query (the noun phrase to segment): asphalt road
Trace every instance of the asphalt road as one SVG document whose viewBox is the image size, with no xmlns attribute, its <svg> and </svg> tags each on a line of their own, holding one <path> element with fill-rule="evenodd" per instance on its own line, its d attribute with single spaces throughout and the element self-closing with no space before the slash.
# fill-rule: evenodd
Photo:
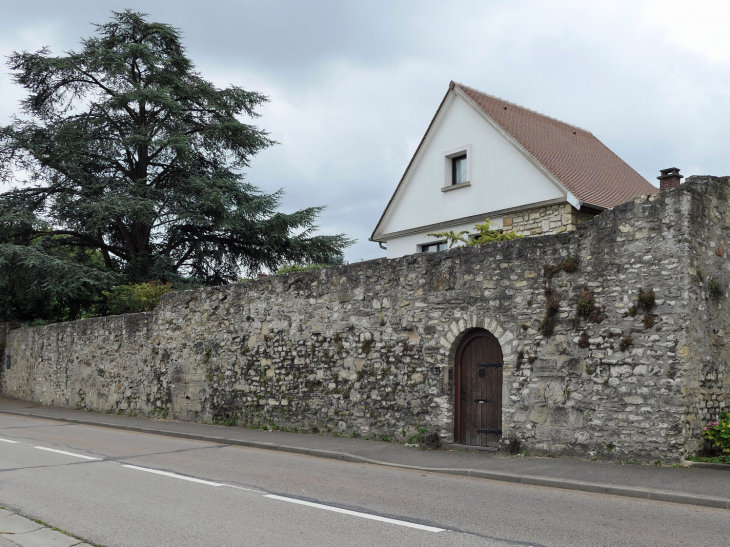
<svg viewBox="0 0 730 547">
<path fill-rule="evenodd" d="M 730 511 L 411 471 L 130 432 L 3 415 L 0 419 L 0 504 L 109 547 L 136 546 L 356 546 L 397 545 L 440 546 L 662 546 L 730 546 Z"/>
</svg>

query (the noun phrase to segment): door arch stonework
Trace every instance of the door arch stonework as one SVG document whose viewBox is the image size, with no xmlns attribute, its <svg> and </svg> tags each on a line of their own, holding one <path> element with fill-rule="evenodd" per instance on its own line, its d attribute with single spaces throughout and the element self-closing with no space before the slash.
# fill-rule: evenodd
<svg viewBox="0 0 730 547">
<path fill-rule="evenodd" d="M 446 333 L 440 337 L 441 352 L 448 360 L 447 374 L 444 378 L 444 387 L 448 388 L 451 410 L 445 417 L 449 416 L 451 420 L 442 422 L 445 432 L 445 439 L 453 438 L 453 442 L 458 443 L 458 438 L 452 435 L 456 434 L 457 407 L 456 402 L 456 357 L 460 344 L 468 334 L 477 329 L 483 329 L 489 332 L 498 342 L 502 352 L 503 372 L 504 385 L 506 385 L 517 360 L 517 349 L 519 343 L 514 333 L 502 328 L 497 321 L 491 318 L 471 314 L 450 322 Z M 509 404 L 505 396 L 505 402 L 502 406 L 503 411 Z M 506 434 L 503 427 L 503 435 Z"/>
</svg>

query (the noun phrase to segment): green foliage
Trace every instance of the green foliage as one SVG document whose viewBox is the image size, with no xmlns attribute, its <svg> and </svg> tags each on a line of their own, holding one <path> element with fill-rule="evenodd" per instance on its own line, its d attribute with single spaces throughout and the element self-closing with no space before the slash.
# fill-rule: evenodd
<svg viewBox="0 0 730 547">
<path fill-rule="evenodd" d="M 544 337 L 551 337 L 557 324 L 557 318 L 560 308 L 561 299 L 549 284 L 545 289 L 546 303 L 546 314 L 540 325 L 540 330 Z"/>
<path fill-rule="evenodd" d="M 560 299 L 555 294 L 548 296 L 546 303 L 546 308 L 548 312 L 548 315 L 553 316 L 557 315 L 560 309 Z"/>
<path fill-rule="evenodd" d="M 629 336 L 622 338 L 622 339 L 619 344 L 619 350 L 623 352 L 625 352 L 629 350 L 633 344 L 633 338 L 630 336 Z"/>
<path fill-rule="evenodd" d="M 579 259 L 571 256 L 570 255 L 557 264 L 552 265 L 550 264 L 545 264 L 544 269 L 544 276 L 551 281 L 554 276 L 563 271 L 567 273 L 575 273 L 579 268 Z"/>
<path fill-rule="evenodd" d="M 730 413 L 721 413 L 716 421 L 709 422 L 703 429 L 703 436 L 712 443 L 713 447 L 726 455 L 730 455 Z"/>
<path fill-rule="evenodd" d="M 646 313 L 644 317 L 643 323 L 645 328 L 650 328 L 654 326 L 655 324 L 655 316 L 649 313 Z"/>
<path fill-rule="evenodd" d="M 721 285 L 714 278 L 709 280 L 707 287 L 708 293 L 712 298 L 717 299 L 721 297 L 723 293 L 723 289 Z"/>
<path fill-rule="evenodd" d="M 54 321 L 76 319 L 85 315 L 97 313 L 103 303 L 100 293 L 120 280 L 116 273 L 104 270 L 96 264 L 92 255 L 86 251 L 74 252 L 64 246 L 63 238 L 10 238 L 0 219 L 0 321 L 15 319 L 24 322 L 37 319 Z"/>
<path fill-rule="evenodd" d="M 470 232 L 466 231 L 462 231 L 457 233 L 453 231 L 443 231 L 445 232 L 430 233 L 426 236 L 440 238 L 445 238 L 450 248 L 451 248 L 457 243 L 462 243 L 468 246 L 469 242 L 468 236 Z"/>
<path fill-rule="evenodd" d="M 49 321 L 44 319 L 35 319 L 35 320 L 23 323 L 21 323 L 21 328 L 26 328 L 38 326 L 43 326 L 49 324 Z"/>
<path fill-rule="evenodd" d="M 589 317 L 593 314 L 595 306 L 594 298 L 594 294 L 588 287 L 584 287 L 580 290 L 577 307 L 577 312 L 578 316 L 583 317 Z"/>
<path fill-rule="evenodd" d="M 524 236 L 513 233 L 504 233 L 498 230 L 492 230 L 490 220 L 488 217 L 483 224 L 476 224 L 475 226 L 477 233 L 471 241 L 466 244 L 472 246 L 501 241 L 507 241 L 521 238 Z"/>
<path fill-rule="evenodd" d="M 276 273 L 277 275 L 282 274 L 287 274 L 307 271 L 316 270 L 328 267 L 328 264 L 315 264 L 306 266 L 296 265 L 290 265 L 279 269 Z"/>
<path fill-rule="evenodd" d="M 418 427 L 416 433 L 408 437 L 406 442 L 409 444 L 419 443 L 422 437 L 428 434 L 428 431 L 426 427 Z"/>
<path fill-rule="evenodd" d="M 238 425 L 239 418 L 237 414 L 231 414 L 217 415 L 217 414 L 213 416 L 212 421 L 214 425 L 217 425 L 229 427 L 234 427 Z"/>
<path fill-rule="evenodd" d="M 557 324 L 557 319 L 554 317 L 546 316 L 542 321 L 540 325 L 540 330 L 543 336 L 547 337 L 551 337 Z"/>
<path fill-rule="evenodd" d="M 469 231 L 453 232 L 455 231 L 447 231 L 427 234 L 428 236 L 440 238 L 445 238 L 451 249 L 457 243 L 462 243 L 466 246 L 472 246 L 501 241 L 507 241 L 524 237 L 521 235 L 510 233 L 504 233 L 498 230 L 492 230 L 489 217 L 483 224 L 476 224 L 475 228 L 477 232 L 472 239 L 469 239 Z"/>
<path fill-rule="evenodd" d="M 245 181 L 242 171 L 256 154 L 274 144 L 265 131 L 243 121 L 258 117 L 257 109 L 268 100 L 263 94 L 234 86 L 219 88 L 198 74 L 181 41 L 181 31 L 169 25 L 149 21 L 145 15 L 129 10 L 114 14 L 110 22 L 96 26 L 96 34 L 82 41 L 80 50 L 54 56 L 47 47 L 35 52 L 14 52 L 7 58 L 12 77 L 28 93 L 22 103 L 22 115 L 0 129 L 0 181 L 16 187 L 0 195 L 0 244 L 11 246 L 0 251 L 1 280 L 11 292 L 2 289 L 2 313 L 20 317 L 79 316 L 99 302 L 101 292 L 121 283 L 193 279 L 210 286 L 236 281 L 243 270 L 254 274 L 263 268 L 274 271 L 286 264 L 320 264 L 337 259 L 352 241 L 343 235 L 315 235 L 317 218 L 323 207 L 311 207 L 287 214 L 277 211 L 283 192 L 266 194 Z"/>
<path fill-rule="evenodd" d="M 646 292 L 640 289 L 637 299 L 637 308 L 642 309 L 648 313 L 652 310 L 655 305 L 655 294 L 652 288 Z"/>
<path fill-rule="evenodd" d="M 106 301 L 107 309 L 109 314 L 137 313 L 151 310 L 158 305 L 163 294 L 174 290 L 171 284 L 158 281 L 117 286 L 108 291 L 102 291 Z"/>
<path fill-rule="evenodd" d="M 726 456 L 688 456 L 686 459 L 690 461 L 709 463 L 730 464 L 730 455 Z"/>
<path fill-rule="evenodd" d="M 561 264 L 562 269 L 567 273 L 574 273 L 578 271 L 579 265 L 579 261 L 577 258 L 569 256 L 562 261 Z"/>
</svg>

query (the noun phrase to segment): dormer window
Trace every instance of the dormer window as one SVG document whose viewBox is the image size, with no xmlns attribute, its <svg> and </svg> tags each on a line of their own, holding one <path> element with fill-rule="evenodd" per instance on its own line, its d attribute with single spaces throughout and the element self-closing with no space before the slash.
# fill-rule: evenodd
<svg viewBox="0 0 730 547">
<path fill-rule="evenodd" d="M 452 164 L 452 185 L 460 184 L 464 183 L 468 181 L 467 170 L 467 156 L 468 155 L 464 154 L 459 156 L 451 158 Z"/>
</svg>

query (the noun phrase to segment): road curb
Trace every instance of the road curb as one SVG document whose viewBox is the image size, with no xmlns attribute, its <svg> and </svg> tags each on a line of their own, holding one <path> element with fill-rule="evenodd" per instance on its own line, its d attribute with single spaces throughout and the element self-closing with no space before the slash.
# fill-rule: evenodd
<svg viewBox="0 0 730 547">
<path fill-rule="evenodd" d="M 371 464 L 433 473 L 444 474 L 554 488 L 635 498 L 725 509 L 730 509 L 730 499 L 696 495 L 679 492 L 623 486 L 610 485 L 580 481 L 465 468 L 435 468 L 402 464 L 372 459 L 354 454 L 255 441 L 247 441 L 218 436 L 184 433 L 131 425 L 119 424 L 45 415 L 29 412 L 23 412 L 0 409 L 0 414 L 4 414 L 35 418 L 137 432 L 222 444 L 278 451 L 349 462 Z"/>
</svg>

